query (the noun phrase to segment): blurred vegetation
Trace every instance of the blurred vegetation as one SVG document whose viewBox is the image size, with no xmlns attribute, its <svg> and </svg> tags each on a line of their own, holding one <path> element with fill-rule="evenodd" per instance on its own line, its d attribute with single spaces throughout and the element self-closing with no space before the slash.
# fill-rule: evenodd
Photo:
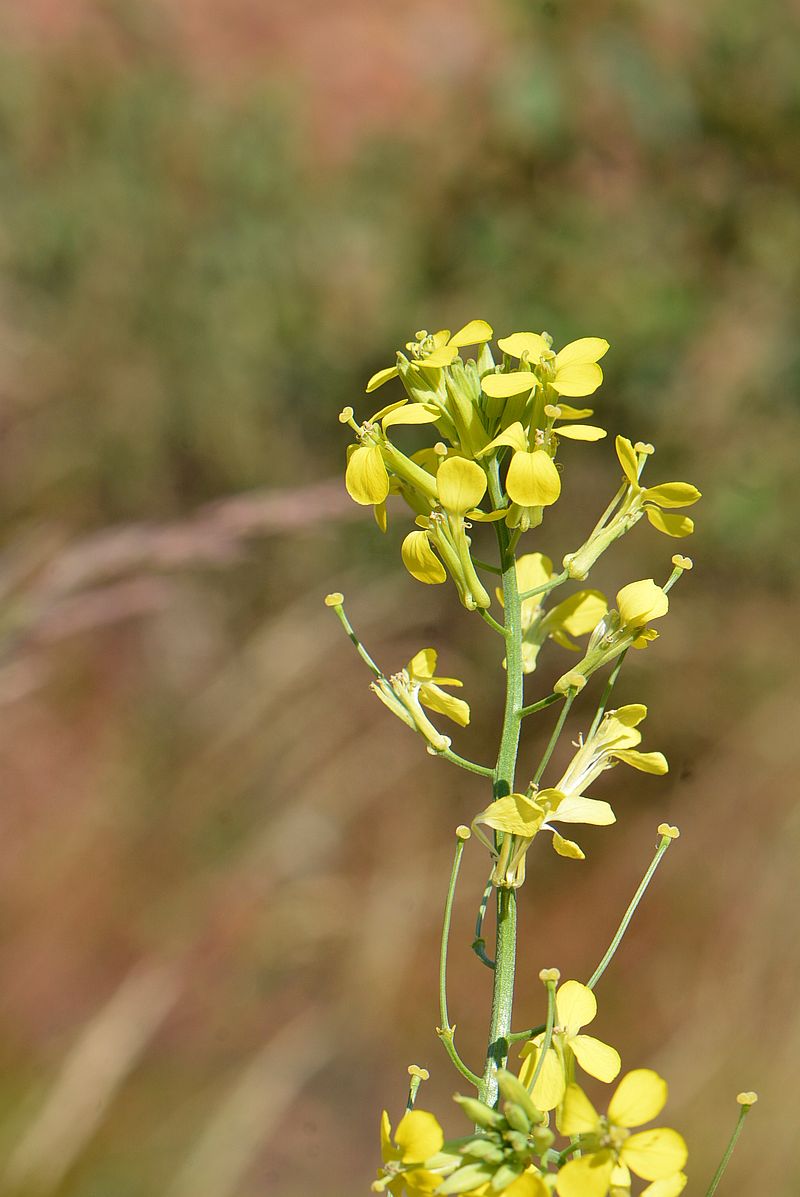
<svg viewBox="0 0 800 1197">
<path fill-rule="evenodd" d="M 490 649 L 448 615 L 447 599 L 400 576 L 397 525 L 386 538 L 314 484 L 340 473 L 344 443 L 335 413 L 362 394 L 364 381 L 414 329 L 484 317 L 498 327 L 606 336 L 613 344 L 598 405 L 608 426 L 658 444 L 659 476 L 691 477 L 706 492 L 691 550 L 699 561 L 659 651 L 663 694 L 648 663 L 638 665 L 637 697 L 650 702 L 653 745 L 674 750 L 672 819 L 691 834 L 607 988 L 608 1017 L 636 1051 L 674 1075 L 675 1125 L 685 1119 L 700 1187 L 732 1120 L 731 1093 L 753 1086 L 780 1103 L 800 1062 L 798 918 L 790 899 L 800 829 L 790 803 L 797 762 L 792 625 L 797 593 L 800 241 L 798 16 L 777 0 L 679 3 L 412 4 L 406 16 L 353 0 L 339 10 L 295 15 L 295 46 L 318 45 L 314 90 L 305 57 L 258 60 L 209 78 L 172 39 L 139 36 L 113 8 L 70 38 L 6 40 L 0 63 L 0 399 L 4 549 L 0 569 L 9 638 L 1 678 L 6 989 L 0 1002 L 3 1192 L 198 1197 L 346 1197 L 366 1189 L 375 1153 L 373 1117 L 379 1102 L 398 1102 L 409 1043 L 447 1089 L 432 1030 L 433 961 L 446 833 L 474 803 L 380 715 L 318 597 L 341 586 L 378 657 L 400 662 L 429 637 L 478 692 Z M 535 929 L 531 976 L 544 964 L 586 973 L 637 880 L 664 792 L 629 801 L 624 873 L 599 843 L 550 927 Z M 575 446 L 574 505 L 535 546 L 559 556 L 593 520 L 615 476 L 608 452 Z M 800 1179 L 786 1122 L 783 1146 L 768 1142 L 758 1107 L 730 1191 L 757 1167 L 762 1190 L 790 1197 Z M 393 38 L 406 46 L 395 102 L 356 86 Z M 553 958 L 571 918 L 598 906 L 597 926 L 569 932 L 571 958 Z M 256 504 L 244 522 L 220 523 L 219 506 L 243 494 Z M 463 959 L 460 1031 L 468 1050 L 472 961 Z M 641 534 L 637 571 L 664 570 L 658 546 Z M 647 1041 L 635 1013 L 648 1002 L 663 1039 Z M 564 872 L 547 862 L 540 883 L 564 895 Z M 628 564 L 617 559 L 599 581 L 613 589 Z M 292 493 L 292 518 L 270 496 Z M 495 693 L 475 703 L 491 721 Z"/>
</svg>

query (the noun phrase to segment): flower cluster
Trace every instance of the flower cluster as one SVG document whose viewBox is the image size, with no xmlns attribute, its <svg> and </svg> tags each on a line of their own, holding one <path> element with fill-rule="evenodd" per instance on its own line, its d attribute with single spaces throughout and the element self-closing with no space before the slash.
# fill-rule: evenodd
<svg viewBox="0 0 800 1197">
<path fill-rule="evenodd" d="M 414 1108 L 423 1070 L 414 1067 L 407 1109 L 394 1132 L 385 1111 L 381 1123 L 382 1166 L 372 1189 L 398 1196 L 629 1197 L 636 1177 L 640 1197 L 678 1197 L 686 1183 L 687 1146 L 678 1131 L 651 1125 L 667 1102 L 667 1082 L 646 1067 L 622 1075 L 619 1051 L 584 1031 L 598 1015 L 594 988 L 609 965 L 643 894 L 678 830 L 661 823 L 657 851 L 614 937 L 587 984 L 571 979 L 560 985 L 557 969 L 539 973 L 547 992 L 547 1018 L 538 1028 L 512 1033 L 518 891 L 526 879 L 526 860 L 540 832 L 547 832 L 558 856 L 582 861 L 584 849 L 562 832 L 573 825 L 611 826 L 617 819 L 609 800 L 587 792 L 619 764 L 656 777 L 669 771 L 664 754 L 640 748 L 647 707 L 637 702 L 611 707 L 609 699 L 629 649 L 644 649 L 659 636 L 653 625 L 669 613 L 671 589 L 693 562 L 678 554 L 664 583 L 644 577 L 622 583 L 612 599 L 589 586 L 557 594 L 560 587 L 584 582 L 600 557 L 643 519 L 667 538 L 687 538 L 695 528 L 685 510 L 702 496 L 690 482 L 643 482 L 653 445 L 616 436 L 615 449 L 622 476 L 617 490 L 582 544 L 560 557 L 561 569 L 541 549 L 516 554 L 521 538 L 541 527 L 546 511 L 562 498 L 562 444 L 603 441 L 606 429 L 588 422 L 594 410 L 569 403 L 594 395 L 602 383 L 607 341 L 585 336 L 555 350 L 549 334 L 522 331 L 498 338 L 484 320 L 472 320 L 455 333 L 419 331 L 367 384 L 367 394 L 394 381 L 403 391 L 359 424 L 350 406 L 339 417 L 355 434 L 347 452 L 345 484 L 354 502 L 372 507 L 379 529 L 387 531 L 389 499 L 402 501 L 414 522 L 402 540 L 401 559 L 410 576 L 427 586 L 453 582 L 461 604 L 503 638 L 506 700 L 496 764 L 482 765 L 458 754 L 437 724 L 440 715 L 463 729 L 470 723 L 470 705 L 451 691 L 463 683 L 437 674 L 437 651 L 424 647 L 398 672 L 385 673 L 373 660 L 351 627 L 339 592 L 327 598 L 373 676 L 372 691 L 395 716 L 424 739 L 429 752 L 492 783 L 491 800 L 477 803 L 468 825 L 459 824 L 443 923 L 439 976 L 440 1040 L 457 1070 L 478 1093 L 455 1098 L 474 1129 L 449 1141 L 434 1114 Z M 479 908 L 472 948 L 493 975 L 488 1047 L 481 1073 L 472 1072 L 456 1050 L 447 997 L 447 963 L 451 916 L 462 855 L 472 832 L 489 856 L 491 875 Z M 527 788 L 517 786 L 517 760 L 525 719 L 558 705 L 559 713 Z M 576 731 L 571 752 L 552 759 L 573 704 L 606 672 L 593 715 Z M 576 655 L 539 700 L 526 702 L 524 688 L 551 648 Z M 496 958 L 488 956 L 481 927 L 492 890 L 496 901 Z M 581 1073 L 601 1084 L 619 1083 L 600 1112 L 582 1087 Z M 477 536 L 496 540 L 497 556 L 476 551 Z M 733 1142 L 756 1095 L 745 1091 Z M 508 1062 L 514 1043 L 521 1044 L 517 1076 Z M 715 1191 L 732 1144 L 709 1191 Z"/>
</svg>

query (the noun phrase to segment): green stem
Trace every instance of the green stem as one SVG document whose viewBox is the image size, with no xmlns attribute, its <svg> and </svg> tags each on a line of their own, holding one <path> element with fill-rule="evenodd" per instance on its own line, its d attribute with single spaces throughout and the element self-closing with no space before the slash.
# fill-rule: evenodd
<svg viewBox="0 0 800 1197">
<path fill-rule="evenodd" d="M 548 581 L 519 595 L 520 601 L 524 601 L 539 594 L 547 593 L 552 590 L 561 585 L 569 579 L 569 574 L 566 569 L 562 573 L 552 578 Z"/>
<path fill-rule="evenodd" d="M 345 612 L 342 604 L 336 604 L 333 609 L 343 626 L 347 634 L 355 646 L 360 656 L 374 674 L 376 678 L 381 679 L 384 675 L 358 638 Z"/>
<path fill-rule="evenodd" d="M 521 612 L 514 555 L 510 549 L 508 531 L 503 523 L 496 525 L 502 570 L 502 582 L 506 637 L 506 700 L 494 784 L 494 798 L 513 792 L 521 723 L 519 713 L 522 707 L 523 686 Z M 516 893 L 513 889 L 497 888 L 496 945 L 491 1014 L 484 1074 L 479 1091 L 479 1098 L 490 1107 L 495 1105 L 498 1093 L 496 1074 L 507 1058 L 512 1015 L 516 951 L 517 917 Z M 493 507 L 498 508 L 503 500 L 496 459 L 489 472 L 489 488 Z"/>
<path fill-rule="evenodd" d="M 619 656 L 610 674 L 603 692 L 588 733 L 587 738 L 594 734 L 605 712 L 607 704 L 621 669 L 626 654 L 628 650 L 627 647 Z"/>
<path fill-rule="evenodd" d="M 465 841 L 469 834 L 468 829 L 459 829 L 444 912 L 440 953 L 439 988 L 440 1027 L 436 1030 L 451 1060 L 460 1073 L 472 1084 L 479 1088 L 481 1079 L 467 1067 L 460 1057 L 454 1045 L 454 1027 L 450 1025 L 447 1001 L 447 961 L 453 902 Z"/>
<path fill-rule="evenodd" d="M 482 619 L 492 628 L 502 636 L 505 637 L 506 633 L 504 626 L 494 619 L 490 613 L 484 608 L 477 608 L 477 610 Z"/>
<path fill-rule="evenodd" d="M 539 1025 L 520 1032 L 512 1032 L 509 1036 L 509 1043 L 512 1044 L 525 1040 L 529 1040 L 546 1030 L 546 1024 Z"/>
<path fill-rule="evenodd" d="M 483 560 L 473 556 L 472 559 L 474 564 L 478 567 L 496 575 L 501 575 L 502 571 L 500 567 L 494 565 L 483 561 Z"/>
<path fill-rule="evenodd" d="M 492 874 L 491 873 L 484 889 L 476 918 L 475 933 L 472 948 L 478 957 L 487 967 L 494 969 L 495 963 L 487 954 L 485 950 L 485 940 L 483 936 L 483 925 L 489 898 L 493 888 Z"/>
<path fill-rule="evenodd" d="M 458 766 L 467 771 L 486 777 L 494 777 L 494 771 L 492 768 L 475 763 L 461 756 L 450 749 L 445 750 L 434 754 Z"/>
<path fill-rule="evenodd" d="M 522 708 L 519 712 L 520 719 L 535 713 L 557 702 L 565 696 L 560 693 L 552 693 L 537 702 Z"/>
<path fill-rule="evenodd" d="M 741 1133 L 745 1119 L 751 1107 L 747 1105 L 742 1105 L 737 1122 L 724 1155 L 707 1191 L 706 1197 L 713 1197 L 727 1167 Z"/>
<path fill-rule="evenodd" d="M 553 979 L 546 982 L 548 1004 L 545 1028 L 545 1036 L 541 1046 L 537 1062 L 531 1083 L 527 1086 L 531 1095 L 535 1090 L 536 1084 L 541 1074 L 547 1054 L 551 1047 L 552 1042 L 556 1008 L 555 999 L 555 989 L 556 983 Z"/>
<path fill-rule="evenodd" d="M 571 706 L 577 694 L 577 690 L 569 690 L 554 729 L 530 786 L 531 790 L 536 788 L 549 762 L 558 741 Z"/>
<path fill-rule="evenodd" d="M 663 834 L 653 859 L 633 897 L 606 952 L 588 982 L 587 987 L 592 990 L 601 978 L 617 951 L 636 910 L 674 836 Z"/>
</svg>

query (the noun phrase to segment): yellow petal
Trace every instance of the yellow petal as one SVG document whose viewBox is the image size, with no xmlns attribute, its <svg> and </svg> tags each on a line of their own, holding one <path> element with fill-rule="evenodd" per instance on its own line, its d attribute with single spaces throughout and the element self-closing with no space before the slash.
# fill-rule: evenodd
<svg viewBox="0 0 800 1197">
<path fill-rule="evenodd" d="M 463 515 L 469 510 L 479 504 L 487 488 L 487 480 L 483 469 L 474 462 L 464 458 L 452 457 L 442 462 L 436 477 L 438 497 L 443 508 L 452 514 Z"/>
<path fill-rule="evenodd" d="M 609 1104 L 608 1111 L 609 1119 L 618 1126 L 629 1128 L 641 1125 L 656 1117 L 661 1111 L 666 1103 L 668 1090 L 666 1082 L 655 1071 L 648 1069 L 638 1069 L 627 1073 L 620 1082 Z"/>
<path fill-rule="evenodd" d="M 563 1067 L 556 1050 L 549 1048 L 535 1086 L 531 1094 L 534 1104 L 545 1113 L 559 1106 L 564 1096 L 566 1085 Z M 532 1043 L 526 1052 L 524 1061 L 519 1074 L 521 1082 L 530 1088 L 538 1061 L 540 1049 Z"/>
<path fill-rule="evenodd" d="M 604 595 L 599 590 L 582 590 L 557 605 L 548 615 L 548 627 L 552 624 L 561 626 L 568 634 L 577 636 L 592 631 L 607 612 L 608 605 Z"/>
<path fill-rule="evenodd" d="M 381 1154 L 384 1162 L 397 1158 L 398 1153 L 393 1144 L 391 1136 L 391 1125 L 388 1112 L 383 1109 L 381 1117 L 380 1129 L 381 1147 Z"/>
<path fill-rule="evenodd" d="M 373 512 L 375 520 L 380 530 L 385 534 L 388 526 L 388 518 L 385 500 L 383 503 L 375 504 L 373 508 Z"/>
<path fill-rule="evenodd" d="M 561 419 L 577 420 L 586 418 L 594 414 L 594 409 L 584 408 L 577 408 L 565 403 L 559 401 L 558 406 L 561 413 Z"/>
<path fill-rule="evenodd" d="M 605 355 L 609 348 L 609 344 L 605 339 L 592 337 L 578 339 L 568 344 L 556 355 L 555 362 L 557 371 L 563 366 L 578 363 L 596 363 Z"/>
<path fill-rule="evenodd" d="M 640 1197 L 679 1197 L 686 1185 L 688 1179 L 685 1173 L 681 1172 L 665 1179 L 658 1180 L 646 1187 Z"/>
<path fill-rule="evenodd" d="M 470 719 L 470 709 L 467 702 L 454 696 L 439 688 L 435 683 L 427 682 L 420 685 L 419 696 L 420 702 L 428 708 L 444 715 L 463 727 L 468 726 Z"/>
<path fill-rule="evenodd" d="M 510 794 L 497 799 L 475 817 L 475 822 L 480 822 L 494 829 L 519 835 L 525 838 L 533 838 L 544 819 L 545 813 L 523 794 Z"/>
<path fill-rule="evenodd" d="M 647 716 L 647 707 L 643 704 L 627 704 L 610 713 L 613 718 L 626 727 L 631 728 L 637 727 Z"/>
<path fill-rule="evenodd" d="M 645 579 L 625 585 L 617 594 L 617 604 L 622 624 L 633 627 L 641 627 L 653 619 L 662 617 L 667 613 L 669 606 L 668 595 L 651 579 Z"/>
<path fill-rule="evenodd" d="M 528 360 L 535 364 L 549 348 L 548 344 L 541 335 L 531 332 L 513 333 L 507 337 L 498 340 L 497 344 L 500 349 L 511 357 L 521 358 L 524 354 L 528 354 Z"/>
<path fill-rule="evenodd" d="M 682 1170 L 688 1158 L 688 1152 L 685 1141 L 679 1133 L 669 1128 L 655 1128 L 632 1135 L 625 1142 L 620 1154 L 621 1158 L 635 1174 L 648 1181 L 654 1181 L 670 1177 Z"/>
<path fill-rule="evenodd" d="M 457 346 L 448 344 L 435 349 L 429 354 L 413 363 L 416 367 L 435 368 L 441 368 L 451 364 L 458 356 Z"/>
<path fill-rule="evenodd" d="M 550 1197 L 550 1191 L 539 1176 L 534 1171 L 528 1171 L 513 1182 L 509 1187 L 503 1190 L 504 1197 Z"/>
<path fill-rule="evenodd" d="M 441 1150 L 444 1140 L 442 1129 L 434 1115 L 423 1110 L 412 1110 L 405 1114 L 398 1125 L 395 1135 L 395 1141 L 402 1152 L 402 1162 L 407 1163 L 421 1163 Z"/>
<path fill-rule="evenodd" d="M 576 362 L 557 369 L 556 373 L 551 385 L 559 395 L 563 394 L 572 397 L 587 396 L 595 392 L 603 381 L 603 373 L 600 367 L 593 363 L 580 363 Z"/>
<path fill-rule="evenodd" d="M 584 796 L 566 797 L 560 804 L 555 812 L 548 817 L 548 822 L 557 822 L 576 823 L 599 826 L 611 825 L 617 821 L 612 808 L 608 802 L 589 798 Z"/>
<path fill-rule="evenodd" d="M 556 502 L 561 492 L 561 480 L 555 465 L 547 452 L 541 448 L 530 452 L 517 452 L 513 455 L 508 471 L 506 482 L 506 490 L 512 501 L 524 507 L 547 506 Z"/>
<path fill-rule="evenodd" d="M 577 1035 L 569 1038 L 569 1045 L 573 1051 L 578 1062 L 586 1073 L 605 1083 L 613 1081 L 619 1073 L 621 1066 L 621 1060 L 618 1052 L 612 1047 L 593 1037 L 584 1035 Z"/>
<path fill-rule="evenodd" d="M 658 507 L 646 506 L 645 511 L 651 525 L 664 534 L 678 538 L 687 536 L 692 534 L 694 530 L 694 522 L 689 516 L 663 513 Z"/>
<path fill-rule="evenodd" d="M 691 484 L 680 482 L 668 482 L 646 489 L 643 496 L 644 500 L 654 502 L 660 507 L 677 508 L 694 504 L 702 497 L 701 492 Z"/>
<path fill-rule="evenodd" d="M 568 980 L 559 987 L 556 996 L 557 1020 L 559 1025 L 565 1028 L 569 1035 L 577 1034 L 580 1028 L 588 1024 L 595 1018 L 597 1011 L 597 1001 L 591 989 L 576 980 Z"/>
<path fill-rule="evenodd" d="M 384 430 L 393 425 L 415 425 L 432 423 L 441 418 L 442 412 L 436 407 L 420 403 L 407 403 L 396 408 L 383 417 L 382 424 Z"/>
<path fill-rule="evenodd" d="M 546 583 L 553 577 L 553 567 L 552 560 L 543 554 L 538 552 L 521 555 L 517 560 L 516 569 L 519 592 L 523 593 Z M 541 596 L 535 596 L 524 602 L 539 603 Z"/>
<path fill-rule="evenodd" d="M 380 370 L 371 376 L 366 387 L 366 393 L 370 393 L 375 390 L 386 382 L 398 375 L 398 368 L 395 366 Z"/>
<path fill-rule="evenodd" d="M 559 1197 L 606 1197 L 614 1162 L 612 1154 L 607 1150 L 570 1161 L 559 1170 L 556 1182 L 556 1191 Z"/>
<path fill-rule="evenodd" d="M 528 447 L 528 442 L 521 423 L 515 422 L 497 436 L 475 455 L 479 458 L 487 455 L 495 449 L 504 446 L 509 446 L 517 450 L 527 451 Z"/>
<path fill-rule="evenodd" d="M 444 582 L 447 576 L 444 567 L 431 548 L 427 534 L 422 531 L 413 531 L 405 537 L 401 547 L 401 557 L 406 568 L 413 577 L 426 584 L 439 584 Z"/>
<path fill-rule="evenodd" d="M 562 1105 L 558 1115 L 558 1128 L 561 1134 L 568 1136 L 593 1133 L 598 1130 L 600 1123 L 599 1116 L 583 1090 L 576 1083 L 572 1083 L 567 1086 Z"/>
<path fill-rule="evenodd" d="M 362 446 L 357 447 L 350 457 L 347 466 L 345 478 L 346 489 L 352 498 L 361 505 L 369 505 L 383 503 L 389 492 L 389 476 L 379 447 L 374 445 Z"/>
<path fill-rule="evenodd" d="M 555 430 L 559 437 L 580 441 L 594 442 L 604 438 L 607 434 L 606 430 L 596 426 L 580 424 L 574 424 L 572 425 L 560 425 L 556 426 Z"/>
<path fill-rule="evenodd" d="M 472 320 L 455 333 L 450 339 L 450 344 L 458 348 L 481 344 L 490 341 L 493 335 L 493 330 L 489 324 L 482 320 Z"/>
<path fill-rule="evenodd" d="M 576 859 L 581 860 L 585 859 L 585 854 L 577 843 L 561 836 L 558 832 L 553 831 L 553 846 L 556 852 L 561 856 L 570 859 Z"/>
<path fill-rule="evenodd" d="M 533 389 L 536 382 L 534 374 L 529 371 L 516 371 L 508 373 L 497 373 L 485 375 L 481 381 L 484 393 L 491 398 L 507 398 L 523 394 Z"/>
<path fill-rule="evenodd" d="M 615 442 L 616 452 L 626 478 L 634 486 L 638 486 L 638 460 L 632 443 L 625 437 L 618 435 Z"/>
<path fill-rule="evenodd" d="M 409 674 L 414 680 L 429 680 L 434 677 L 438 654 L 433 648 L 426 648 L 419 651 L 411 660 L 406 667 Z"/>
<path fill-rule="evenodd" d="M 634 750 L 621 750 L 611 754 L 618 759 L 638 770 L 647 773 L 657 775 L 665 775 L 668 771 L 668 763 L 664 755 L 660 752 L 651 752 L 645 753 Z"/>
</svg>

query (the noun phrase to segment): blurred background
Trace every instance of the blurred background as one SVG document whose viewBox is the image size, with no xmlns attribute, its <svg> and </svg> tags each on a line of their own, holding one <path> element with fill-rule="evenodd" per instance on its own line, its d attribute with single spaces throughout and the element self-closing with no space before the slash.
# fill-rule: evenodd
<svg viewBox="0 0 800 1197">
<path fill-rule="evenodd" d="M 395 518 L 385 539 L 343 492 L 343 404 L 369 415 L 363 384 L 413 332 L 485 318 L 499 331 L 548 328 L 559 344 L 582 334 L 609 338 L 599 422 L 658 447 L 651 478 L 689 478 L 705 492 L 692 542 L 668 542 L 643 525 L 603 561 L 592 581 L 612 592 L 633 577 L 665 577 L 676 548 L 694 556 L 657 643 L 626 665 L 617 697 L 650 704 L 644 745 L 668 753 L 668 779 L 614 773 L 597 787 L 616 802 L 619 827 L 582 836 L 589 858 L 580 865 L 537 849 L 522 898 L 518 1026 L 541 1020 L 540 967 L 583 978 L 592 971 L 649 860 L 663 818 L 682 828 L 600 992 L 599 1036 L 620 1045 L 626 1067 L 653 1065 L 671 1079 L 670 1119 L 690 1140 L 690 1194 L 703 1194 L 735 1119 L 740 1088 L 761 1092 L 724 1192 L 797 1193 L 794 1095 L 800 1059 L 800 953 L 797 644 L 800 383 L 800 6 L 780 0 L 589 0 L 578 7 L 553 0 L 305 0 L 6 1 L 0 9 L 0 491 L 2 495 L 0 730 L 0 1192 L 11 1197 L 349 1197 L 367 1191 L 376 1163 L 379 1107 L 401 1114 L 409 1062 L 432 1070 L 421 1100 L 461 1125 L 449 1100 L 456 1080 L 435 1037 L 438 932 L 455 827 L 488 800 L 480 781 L 437 761 L 370 696 L 366 674 L 321 596 L 341 588 L 358 631 L 387 670 L 434 643 L 444 672 L 464 678 L 474 724 L 453 746 L 488 761 L 497 733 L 502 684 L 493 634 L 458 607 L 452 589 L 416 585 L 398 561 L 406 519 Z M 476 1067 L 483 1051 L 489 975 L 468 949 L 486 862 L 470 844 L 455 912 L 450 1003 L 463 1055 Z M 559 558 L 580 542 L 617 484 L 609 442 L 565 445 L 566 497 L 529 545 Z M 568 661 L 551 645 L 529 692 L 543 694 Z M 550 732 L 548 713 L 526 728 L 523 771 Z"/>
</svg>

